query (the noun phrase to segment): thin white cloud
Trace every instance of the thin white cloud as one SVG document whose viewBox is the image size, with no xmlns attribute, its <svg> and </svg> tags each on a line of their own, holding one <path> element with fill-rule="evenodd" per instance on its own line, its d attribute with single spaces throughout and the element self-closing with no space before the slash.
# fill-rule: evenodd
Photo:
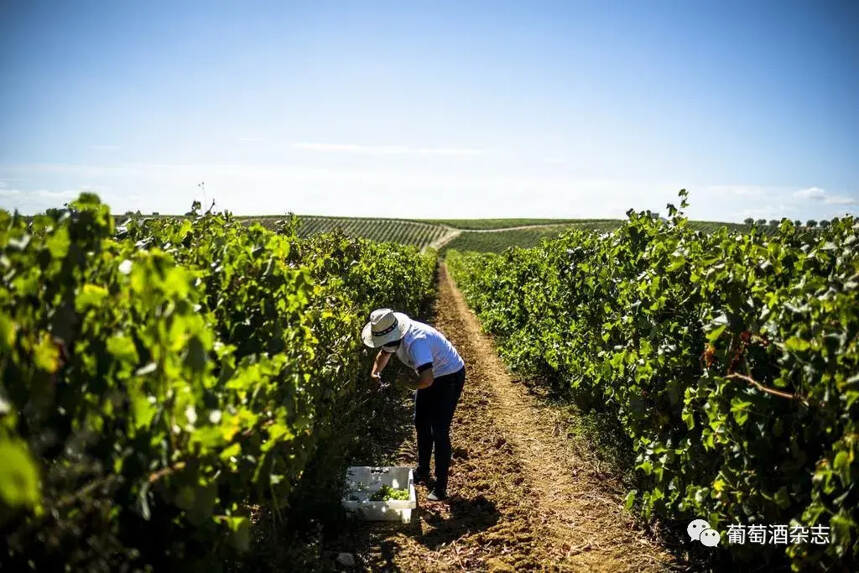
<svg viewBox="0 0 859 573">
<path fill-rule="evenodd" d="M 847 211 L 854 210 L 851 206 L 859 204 L 856 197 L 848 195 L 833 195 L 821 187 L 815 186 L 802 188 L 783 186 L 746 185 L 744 184 L 707 186 L 702 188 L 703 194 L 697 193 L 694 184 L 692 187 L 692 205 L 696 216 L 701 213 L 708 218 L 707 211 L 714 211 L 732 204 L 736 205 L 735 217 L 741 220 L 747 217 L 770 219 L 779 219 L 783 217 L 804 219 L 813 218 L 817 219 L 843 215 Z M 704 210 L 698 210 L 703 206 Z"/>
<path fill-rule="evenodd" d="M 823 201 L 826 197 L 826 192 L 822 189 L 818 187 L 811 187 L 799 190 L 798 190 L 793 193 L 794 197 L 801 199 L 808 199 L 818 201 Z"/>
<path fill-rule="evenodd" d="M 433 155 L 456 156 L 471 156 L 483 154 L 483 150 L 468 148 L 435 148 L 400 146 L 376 146 L 370 145 L 300 142 L 292 144 L 292 148 L 309 151 L 328 153 L 344 153 L 374 155 Z"/>
<path fill-rule="evenodd" d="M 797 198 L 821 202 L 827 205 L 853 205 L 859 203 L 856 198 L 844 195 L 832 195 L 823 189 L 818 187 L 811 187 L 796 191 L 793 195 Z"/>
<path fill-rule="evenodd" d="M 854 198 L 846 196 L 829 196 L 823 201 L 827 204 L 834 205 L 850 205 L 859 204 L 858 200 Z"/>
<path fill-rule="evenodd" d="M 706 193 L 711 193 L 718 196 L 731 195 L 746 197 L 760 197 L 774 190 L 770 187 L 753 185 L 711 185 L 702 190 Z"/>
<path fill-rule="evenodd" d="M 82 189 L 70 189 L 58 191 L 54 191 L 43 189 L 33 191 L 29 193 L 48 199 L 68 199 L 77 197 L 81 192 L 89 190 L 82 187 Z"/>
<path fill-rule="evenodd" d="M 8 210 L 17 209 L 26 212 L 39 212 L 50 207 L 60 207 L 77 197 L 82 191 L 89 190 L 85 188 L 77 189 L 51 190 L 46 188 L 30 189 L 0 189 L 0 208 Z"/>
<path fill-rule="evenodd" d="M 383 166 L 369 161 L 333 168 L 324 162 L 237 164 L 135 164 L 95 165 L 46 164 L 0 165 L 0 178 L 20 193 L 0 193 L 0 208 L 34 212 L 63 205 L 83 190 L 94 191 L 117 212 L 139 209 L 144 212 L 184 213 L 194 199 L 203 199 L 197 184 L 205 179 L 207 199 L 216 198 L 218 206 L 240 214 L 307 213 L 362 216 L 422 217 L 623 217 L 627 208 L 663 211 L 667 202 L 678 204 L 677 190 L 685 186 L 691 193 L 688 215 L 693 219 L 740 221 L 747 217 L 777 219 L 785 216 L 802 219 L 822 219 L 857 211 L 855 195 L 825 195 L 824 201 L 797 197 L 798 186 L 770 186 L 738 183 L 711 184 L 679 180 L 641 181 L 633 179 L 582 177 L 559 170 L 530 170 L 493 155 L 484 161 L 451 161 L 442 169 L 434 162 L 384 162 Z"/>
</svg>

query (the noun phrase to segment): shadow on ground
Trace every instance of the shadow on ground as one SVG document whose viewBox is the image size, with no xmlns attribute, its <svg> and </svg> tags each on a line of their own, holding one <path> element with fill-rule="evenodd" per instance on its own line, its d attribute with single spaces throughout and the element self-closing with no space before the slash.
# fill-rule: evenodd
<svg viewBox="0 0 859 573">
<path fill-rule="evenodd" d="M 372 570 L 397 571 L 402 569 L 396 562 L 397 555 L 408 538 L 432 551 L 449 544 L 466 535 L 486 530 L 498 522 L 500 514 L 492 502 L 481 495 L 474 498 L 466 498 L 453 495 L 445 503 L 422 504 L 413 515 L 412 523 L 408 525 L 397 523 L 371 523 L 351 520 L 348 526 L 341 531 L 337 541 L 327 544 L 327 553 L 333 555 L 340 551 L 354 552 L 365 565 L 372 564 Z"/>
<path fill-rule="evenodd" d="M 423 520 L 428 526 L 428 530 L 415 537 L 422 544 L 432 550 L 457 539 L 468 533 L 473 533 L 485 530 L 498 522 L 500 514 L 496 508 L 495 504 L 481 495 L 471 499 L 453 496 L 448 499 L 445 512 L 439 511 L 438 505 L 434 504 L 422 509 L 420 513 Z"/>
</svg>

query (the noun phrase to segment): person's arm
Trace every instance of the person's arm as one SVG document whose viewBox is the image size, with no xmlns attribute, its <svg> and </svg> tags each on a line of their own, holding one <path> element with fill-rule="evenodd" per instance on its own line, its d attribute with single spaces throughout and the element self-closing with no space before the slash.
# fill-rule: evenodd
<svg viewBox="0 0 859 573">
<path fill-rule="evenodd" d="M 431 362 L 418 367 L 417 369 L 418 377 L 416 388 L 419 390 L 427 388 L 431 386 L 434 380 L 432 366 Z"/>
<path fill-rule="evenodd" d="M 371 378 L 377 382 L 381 382 L 381 372 L 386 366 L 390 359 L 391 353 L 387 352 L 383 350 L 380 350 L 375 359 L 373 364 L 373 368 L 371 374 Z"/>
<path fill-rule="evenodd" d="M 417 369 L 417 380 L 405 379 L 401 383 L 411 390 L 421 390 L 430 387 L 434 380 L 431 363 L 428 363 Z"/>
<path fill-rule="evenodd" d="M 416 365 L 415 370 L 418 377 L 415 388 L 421 390 L 430 387 L 433 382 L 433 357 L 429 346 L 426 340 L 422 338 L 415 340 L 409 348 L 410 356 L 412 360 L 412 364 Z"/>
</svg>

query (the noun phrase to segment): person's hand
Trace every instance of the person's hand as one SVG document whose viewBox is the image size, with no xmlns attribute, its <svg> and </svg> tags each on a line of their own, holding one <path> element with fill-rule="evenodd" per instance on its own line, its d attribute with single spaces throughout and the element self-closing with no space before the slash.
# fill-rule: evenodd
<svg viewBox="0 0 859 573">
<path fill-rule="evenodd" d="M 371 380 L 375 382 L 377 385 L 379 389 L 383 389 L 387 387 L 388 385 L 389 384 L 383 382 L 380 374 L 373 372 L 375 373 L 371 373 Z"/>
</svg>

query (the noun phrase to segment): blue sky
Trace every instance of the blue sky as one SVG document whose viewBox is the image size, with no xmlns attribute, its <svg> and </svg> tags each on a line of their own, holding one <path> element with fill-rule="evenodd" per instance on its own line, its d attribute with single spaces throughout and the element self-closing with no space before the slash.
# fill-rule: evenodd
<svg viewBox="0 0 859 573">
<path fill-rule="evenodd" d="M 200 181 L 219 206 L 241 214 L 302 213 L 420 217 L 618 217 L 629 208 L 662 209 L 681 186 L 691 190 L 692 217 L 737 221 L 747 217 L 823 218 L 859 209 L 859 2 L 401 2 L 32 2 L 0 0 L 0 207 L 31 212 L 62 204 L 83 189 L 97 192 L 116 210 L 183 212 L 201 194 Z"/>
</svg>

